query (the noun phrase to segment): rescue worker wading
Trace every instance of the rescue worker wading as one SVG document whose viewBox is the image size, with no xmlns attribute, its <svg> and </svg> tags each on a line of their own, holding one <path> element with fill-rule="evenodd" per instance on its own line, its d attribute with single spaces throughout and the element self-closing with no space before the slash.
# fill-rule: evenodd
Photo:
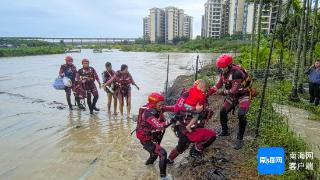
<svg viewBox="0 0 320 180">
<path fill-rule="evenodd" d="M 96 79 L 100 88 L 101 86 L 101 84 L 98 76 L 94 68 L 90 67 L 89 64 L 89 60 L 87 59 L 83 59 L 82 62 L 83 68 L 82 68 L 78 71 L 78 75 L 77 80 L 81 81 L 83 85 L 84 90 L 86 91 L 87 101 L 88 106 L 90 110 L 90 114 L 93 114 L 93 110 L 98 111 L 100 110 L 96 107 L 96 105 L 99 95 L 98 97 L 98 91 L 94 82 L 95 82 Z M 91 94 L 94 96 L 92 103 L 91 101 Z"/>
<path fill-rule="evenodd" d="M 115 71 L 112 70 L 112 66 L 110 62 L 107 62 L 105 65 L 106 70 L 102 73 L 103 80 L 103 84 L 104 88 L 107 93 L 108 102 L 107 107 L 108 105 L 108 111 L 109 115 L 111 113 L 110 109 L 111 109 L 112 98 L 113 98 L 114 104 L 114 110 L 113 114 L 116 115 L 117 115 L 117 98 L 119 86 L 115 83 L 116 78 L 116 74 Z"/>
<path fill-rule="evenodd" d="M 139 113 L 137 123 L 136 136 L 140 141 L 144 149 L 150 153 L 150 158 L 146 161 L 145 165 L 153 164 L 156 160 L 159 155 L 159 162 L 160 176 L 162 179 L 166 179 L 167 155 L 166 150 L 160 146 L 161 141 L 164 134 L 165 129 L 171 124 L 171 120 L 166 121 L 163 114 L 165 112 L 174 112 L 174 106 L 163 106 L 164 100 L 164 96 L 158 93 L 154 92 L 148 96 L 148 102 L 146 105 L 139 109 Z"/>
<path fill-rule="evenodd" d="M 66 97 L 68 105 L 70 110 L 73 110 L 71 100 L 71 90 L 74 90 L 75 83 L 75 79 L 77 74 L 77 70 L 75 66 L 73 64 L 73 58 L 70 56 L 66 56 L 65 59 L 66 64 L 61 65 L 59 73 L 59 76 L 64 77 L 66 77 L 70 79 L 72 83 L 72 86 L 70 87 L 65 87 Z M 75 99 L 77 103 L 79 108 L 81 109 L 85 109 L 82 105 L 81 103 L 80 105 L 80 100 L 76 93 L 74 93 Z"/>
<path fill-rule="evenodd" d="M 234 148 L 237 150 L 242 148 L 243 144 L 243 138 L 246 126 L 247 125 L 246 114 L 248 112 L 250 104 L 250 89 L 246 87 L 248 87 L 252 79 L 248 80 L 250 77 L 244 69 L 237 65 L 233 64 L 233 57 L 229 55 L 223 54 L 216 60 L 216 67 L 222 70 L 222 72 L 218 81 L 215 86 L 210 88 L 209 95 L 214 93 L 226 96 L 223 106 L 220 111 L 220 121 L 222 128 L 222 130 L 219 136 L 229 136 L 230 134 L 228 131 L 228 113 L 232 110 L 239 104 L 238 115 L 239 123 L 239 127 L 238 131 L 237 138 Z M 222 88 L 224 84 L 225 89 Z"/>
<path fill-rule="evenodd" d="M 119 108 L 121 117 L 123 117 L 123 113 L 124 99 L 126 100 L 127 113 L 127 117 L 130 118 L 131 118 L 130 111 L 131 113 L 131 84 L 134 85 L 139 91 L 139 88 L 133 79 L 131 75 L 128 70 L 128 66 L 126 64 L 122 64 L 120 70 L 116 72 L 116 82 L 119 88 L 118 94 L 119 104 Z"/>
</svg>

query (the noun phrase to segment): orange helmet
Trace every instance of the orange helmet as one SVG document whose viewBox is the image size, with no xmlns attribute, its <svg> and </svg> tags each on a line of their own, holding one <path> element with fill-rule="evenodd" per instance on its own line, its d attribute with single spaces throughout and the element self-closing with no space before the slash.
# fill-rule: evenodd
<svg viewBox="0 0 320 180">
<path fill-rule="evenodd" d="M 89 62 L 89 60 L 85 58 L 83 59 L 82 60 L 82 64 L 84 64 L 84 62 L 90 63 Z"/>
<path fill-rule="evenodd" d="M 164 99 L 164 96 L 159 93 L 155 92 L 152 92 L 148 97 L 148 102 L 152 104 L 155 104 L 161 101 L 164 101 L 165 97 Z"/>
<path fill-rule="evenodd" d="M 233 63 L 233 57 L 231 55 L 225 54 L 223 54 L 219 56 L 216 61 L 216 67 L 219 68 L 225 68 Z"/>
<path fill-rule="evenodd" d="M 67 62 L 73 62 L 73 60 L 72 56 L 67 56 L 63 59 Z"/>
</svg>

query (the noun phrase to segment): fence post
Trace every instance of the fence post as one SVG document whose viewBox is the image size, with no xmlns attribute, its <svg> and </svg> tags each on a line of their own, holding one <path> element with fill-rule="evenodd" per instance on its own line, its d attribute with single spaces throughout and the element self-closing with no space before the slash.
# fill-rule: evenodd
<svg viewBox="0 0 320 180">
<path fill-rule="evenodd" d="M 166 101 L 167 101 L 168 95 L 168 83 L 169 69 L 169 63 L 170 55 L 168 55 L 167 58 L 167 69 L 166 84 L 165 93 L 166 97 Z"/>
<path fill-rule="evenodd" d="M 195 82 L 198 78 L 198 67 L 199 59 L 199 55 L 197 55 L 196 63 L 196 67 L 195 78 Z"/>
</svg>

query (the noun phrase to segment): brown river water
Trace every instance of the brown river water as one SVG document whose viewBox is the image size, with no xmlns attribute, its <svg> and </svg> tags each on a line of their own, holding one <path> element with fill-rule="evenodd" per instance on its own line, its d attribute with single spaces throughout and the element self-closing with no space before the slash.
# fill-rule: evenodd
<svg viewBox="0 0 320 180">
<path fill-rule="evenodd" d="M 66 105 L 65 95 L 64 91 L 53 90 L 52 83 L 57 76 L 60 65 L 64 63 L 63 57 L 67 54 L 49 55 L 0 58 L 0 102 L 0 179 L 159 179 L 157 162 L 152 166 L 145 167 L 144 163 L 148 156 L 134 135 L 130 136 L 130 132 L 135 128 L 134 120 L 122 119 L 118 116 L 109 116 L 107 112 L 107 103 L 106 94 L 103 90 L 99 90 L 100 97 L 97 106 L 101 108 L 100 112 L 90 116 L 88 111 L 61 109 L 56 107 Z M 163 91 L 166 78 L 166 71 L 167 53 L 120 52 L 116 50 L 112 52 L 94 53 L 90 50 L 84 50 L 80 53 L 70 54 L 75 58 L 74 63 L 79 70 L 81 66 L 80 60 L 85 57 L 90 60 L 90 65 L 96 69 L 99 75 L 103 72 L 105 61 L 111 61 L 114 70 L 118 70 L 121 64 L 127 64 L 132 75 L 136 82 L 140 87 L 140 92 L 132 87 L 132 111 L 135 115 L 139 107 L 145 103 L 148 93 L 152 91 Z M 191 66 L 195 63 L 197 54 L 177 53 L 170 53 L 170 69 L 169 80 L 173 81 L 178 75 L 193 73 Z M 162 144 L 167 151 L 171 150 L 178 140 L 168 128 Z M 199 54 L 201 62 L 211 62 L 213 54 Z"/>
</svg>

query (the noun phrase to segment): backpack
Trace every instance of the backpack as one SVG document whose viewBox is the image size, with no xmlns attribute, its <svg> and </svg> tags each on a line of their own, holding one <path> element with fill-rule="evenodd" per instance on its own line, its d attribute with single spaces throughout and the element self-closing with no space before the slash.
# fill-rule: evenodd
<svg viewBox="0 0 320 180">
<path fill-rule="evenodd" d="M 242 71 L 245 75 L 245 77 L 242 81 L 241 83 L 241 87 L 243 90 L 247 90 L 249 91 L 249 95 L 250 99 L 252 99 L 258 95 L 258 93 L 256 89 L 252 87 L 253 83 L 252 77 L 245 68 L 244 68 L 239 65 L 235 65 L 237 68 L 238 69 Z"/>
<path fill-rule="evenodd" d="M 141 125 L 142 125 L 143 117 L 142 117 L 144 112 L 148 109 L 146 106 L 143 106 L 139 108 L 138 116 L 136 121 L 137 123 L 136 130 L 140 129 Z"/>
<path fill-rule="evenodd" d="M 241 88 L 245 89 L 251 87 L 252 87 L 252 78 L 251 76 L 246 69 L 239 65 L 234 65 L 234 66 L 236 70 L 240 70 L 245 76 L 244 78 L 241 82 Z"/>
</svg>

